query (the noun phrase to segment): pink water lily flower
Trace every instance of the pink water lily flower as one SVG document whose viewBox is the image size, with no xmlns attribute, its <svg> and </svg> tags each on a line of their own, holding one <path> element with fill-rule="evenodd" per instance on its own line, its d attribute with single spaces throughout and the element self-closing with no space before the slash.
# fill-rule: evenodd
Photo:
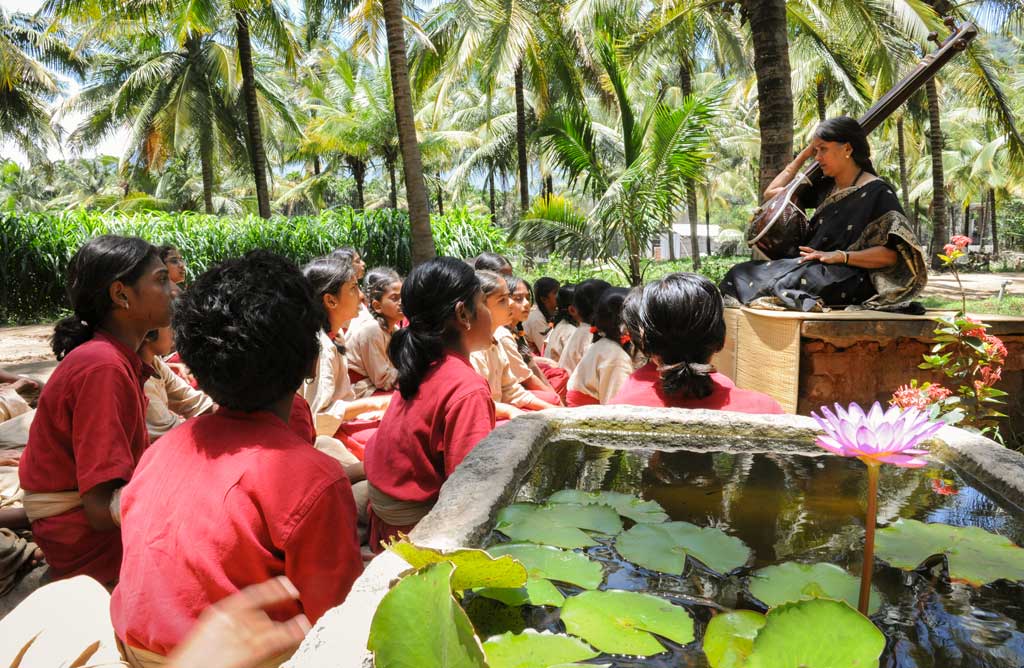
<svg viewBox="0 0 1024 668">
<path fill-rule="evenodd" d="M 835 403 L 835 413 L 823 406 L 821 410 L 823 417 L 812 412 L 812 416 L 826 433 L 817 437 L 816 444 L 829 451 L 844 457 L 852 457 L 909 468 L 923 467 L 928 463 L 921 457 L 928 452 L 914 447 L 934 434 L 943 426 L 943 422 L 932 422 L 926 413 L 913 408 L 892 407 L 885 412 L 879 403 L 875 402 L 867 414 L 857 403 L 851 403 L 847 409 Z"/>
</svg>

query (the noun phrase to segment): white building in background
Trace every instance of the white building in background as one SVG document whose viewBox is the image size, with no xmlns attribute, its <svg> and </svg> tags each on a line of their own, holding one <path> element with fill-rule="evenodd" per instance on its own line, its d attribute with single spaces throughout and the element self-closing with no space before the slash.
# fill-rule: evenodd
<svg viewBox="0 0 1024 668">
<path fill-rule="evenodd" d="M 718 225 L 712 224 L 708 226 L 700 222 L 697 227 L 697 238 L 701 255 L 705 256 L 709 254 L 708 238 L 710 237 L 710 254 L 717 254 L 723 239 L 719 238 L 722 232 Z M 672 226 L 673 230 L 672 241 L 675 246 L 675 257 L 680 259 L 690 257 L 691 253 L 690 228 L 689 224 L 684 222 L 677 222 Z M 653 259 L 667 259 L 671 258 L 669 234 L 665 232 L 658 237 L 652 245 L 649 256 Z"/>
</svg>

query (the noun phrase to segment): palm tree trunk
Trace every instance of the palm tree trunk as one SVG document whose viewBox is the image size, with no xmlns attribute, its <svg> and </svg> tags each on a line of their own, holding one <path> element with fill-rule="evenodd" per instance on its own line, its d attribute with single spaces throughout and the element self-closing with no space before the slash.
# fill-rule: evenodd
<svg viewBox="0 0 1024 668">
<path fill-rule="evenodd" d="M 495 189 L 493 166 L 488 175 L 489 205 L 489 209 L 492 221 L 492 223 L 496 221 L 496 210 Z"/>
<path fill-rule="evenodd" d="M 920 244 L 921 234 L 920 219 L 919 215 L 920 211 L 920 198 L 915 198 L 913 212 L 913 225 L 915 234 Z"/>
<path fill-rule="evenodd" d="M 441 181 L 441 177 L 439 173 L 436 174 L 437 186 L 436 196 L 437 195 L 438 214 L 444 216 L 444 208 L 443 191 Z"/>
<path fill-rule="evenodd" d="M 213 165 L 211 128 L 209 124 L 205 123 L 200 123 L 200 145 L 199 149 L 201 166 L 202 182 L 205 214 L 214 214 L 213 201 L 213 186 L 214 174 Z"/>
<path fill-rule="evenodd" d="M 314 156 L 313 163 L 313 172 L 315 176 L 319 176 L 321 173 L 321 165 L 320 161 L 319 156 Z"/>
<path fill-rule="evenodd" d="M 712 253 L 712 246 L 710 228 L 710 205 L 709 198 L 705 197 L 705 218 L 706 240 L 706 247 L 707 255 L 710 257 Z"/>
<path fill-rule="evenodd" d="M 396 120 L 406 186 L 411 232 L 411 255 L 414 266 L 436 256 L 430 223 L 427 195 L 415 123 L 408 69 L 406 46 L 404 36 L 403 9 L 401 0 L 382 0 L 388 43 L 388 51 Z"/>
<path fill-rule="evenodd" d="M 909 186 L 907 172 L 904 126 L 902 117 L 897 119 L 898 156 L 900 175 L 900 185 L 904 211 L 905 213 L 909 213 L 910 209 L 909 196 Z"/>
<path fill-rule="evenodd" d="M 757 79 L 760 136 L 759 193 L 763 193 L 774 178 L 791 160 L 793 155 L 793 132 L 794 118 L 790 63 L 789 58 L 785 0 L 744 0 L 751 29 L 754 53 L 754 67 Z"/>
<path fill-rule="evenodd" d="M 989 189 L 988 195 L 989 197 L 989 206 L 991 226 L 991 234 L 992 238 L 993 254 L 998 255 L 999 252 L 998 229 L 997 223 L 996 194 L 994 189 Z"/>
<path fill-rule="evenodd" d="M 353 157 L 348 157 L 346 161 L 355 182 L 355 199 L 354 208 L 362 212 L 365 206 L 365 177 L 366 165 L 363 161 Z"/>
<path fill-rule="evenodd" d="M 686 190 L 685 195 L 687 207 L 687 213 L 690 231 L 690 251 L 694 270 L 699 269 L 701 264 L 698 231 L 698 214 L 696 190 L 693 179 L 685 179 L 685 186 Z M 684 60 L 679 66 L 680 84 L 681 93 L 686 97 L 692 96 L 692 74 L 689 63 Z M 670 260 L 676 260 L 675 245 L 671 227 L 668 238 L 670 250 Z"/>
<path fill-rule="evenodd" d="M 244 101 L 246 110 L 246 128 L 251 166 L 255 183 L 259 216 L 269 218 L 271 214 L 267 178 L 267 161 L 264 147 L 260 122 L 248 19 L 244 13 L 239 11 L 235 13 L 236 25 L 236 38 L 242 72 Z"/>
<path fill-rule="evenodd" d="M 948 240 L 947 221 L 947 215 L 944 186 L 944 173 L 942 160 L 943 138 L 941 130 L 939 105 L 937 89 L 934 77 L 926 82 L 927 103 L 930 123 L 929 127 L 933 185 L 932 204 L 932 210 L 933 226 L 930 253 L 932 267 L 937 269 L 942 265 L 936 253 Z"/>
<path fill-rule="evenodd" d="M 825 85 L 824 81 L 818 81 L 816 85 L 816 98 L 819 121 L 825 121 L 826 117 L 827 107 L 825 95 Z"/>
<path fill-rule="evenodd" d="M 526 135 L 526 117 L 524 93 L 523 72 L 521 61 L 514 72 L 516 115 L 516 139 L 519 182 L 519 188 L 521 212 L 525 212 L 529 207 L 529 192 Z"/>
<path fill-rule="evenodd" d="M 385 156 L 390 179 L 390 205 L 392 209 L 397 209 L 397 184 L 395 158 Z"/>
<path fill-rule="evenodd" d="M 976 242 L 979 247 L 979 250 L 983 250 L 985 238 L 987 230 L 988 212 L 988 202 L 987 193 L 983 192 L 980 204 L 980 210 L 977 217 L 977 235 Z"/>
</svg>

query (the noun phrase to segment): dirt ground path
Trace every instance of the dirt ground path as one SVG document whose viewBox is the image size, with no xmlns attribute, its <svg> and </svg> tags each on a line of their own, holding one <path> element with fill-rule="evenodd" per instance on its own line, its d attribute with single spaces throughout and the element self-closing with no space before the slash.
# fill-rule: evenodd
<svg viewBox="0 0 1024 668">
<path fill-rule="evenodd" d="M 0 328 L 0 366 L 14 372 L 48 377 L 56 363 L 49 348 L 49 338 L 52 332 L 52 324 Z M 982 274 L 964 274 L 960 277 L 969 298 L 984 299 L 996 296 L 1004 282 L 1011 281 L 1006 287 L 1006 295 L 1024 295 L 1024 273 Z M 931 275 L 924 294 L 956 299 L 959 294 L 955 279 L 949 274 Z"/>
</svg>

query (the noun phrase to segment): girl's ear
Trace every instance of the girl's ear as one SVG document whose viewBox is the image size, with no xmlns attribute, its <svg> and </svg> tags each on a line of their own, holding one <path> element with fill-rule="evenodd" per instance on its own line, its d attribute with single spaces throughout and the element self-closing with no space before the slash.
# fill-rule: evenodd
<svg viewBox="0 0 1024 668">
<path fill-rule="evenodd" d="M 323 306 L 327 310 L 332 310 L 338 306 L 338 302 L 334 295 L 327 293 L 321 296 Z"/>
<path fill-rule="evenodd" d="M 373 311 L 378 312 L 382 309 L 382 305 L 381 300 L 375 299 L 370 302 L 370 309 Z"/>
<path fill-rule="evenodd" d="M 108 294 L 111 301 L 117 308 L 130 309 L 127 286 L 121 281 L 115 281 L 108 287 Z"/>
<path fill-rule="evenodd" d="M 467 330 L 471 329 L 472 325 L 472 319 L 470 316 L 469 310 L 464 302 L 460 301 L 457 302 L 454 310 L 455 318 L 460 329 Z"/>
</svg>

